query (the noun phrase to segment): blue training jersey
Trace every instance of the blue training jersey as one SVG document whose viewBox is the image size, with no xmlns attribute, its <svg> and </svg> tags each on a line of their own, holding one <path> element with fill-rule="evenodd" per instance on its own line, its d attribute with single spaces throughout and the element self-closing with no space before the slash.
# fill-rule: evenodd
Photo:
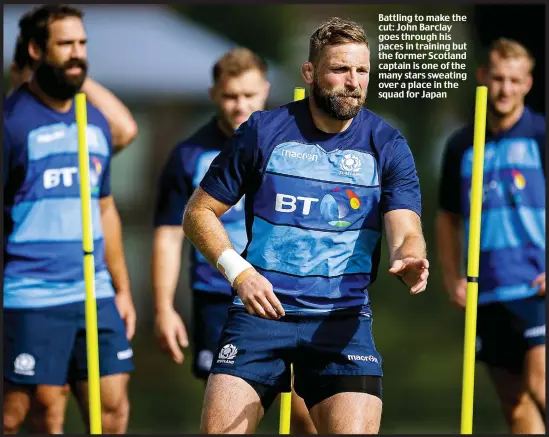
<svg viewBox="0 0 549 437">
<path fill-rule="evenodd" d="M 337 134 L 324 133 L 314 126 L 307 99 L 267 111 L 256 112 L 234 134 L 229 144 L 214 161 L 200 186 L 213 197 L 226 204 L 233 205 L 244 195 L 248 241 L 244 256 L 272 285 L 286 312 L 301 315 L 342 311 L 371 313 L 367 288 L 375 279 L 379 262 L 383 214 L 394 209 L 408 209 L 421 214 L 421 201 L 418 177 L 409 147 L 400 133 L 370 111 L 362 109 L 345 131 Z M 242 306 L 240 298 L 235 296 L 234 304 Z"/>
<path fill-rule="evenodd" d="M 81 207 L 78 164 L 78 145 L 74 106 L 66 113 L 57 112 L 42 102 L 24 85 L 4 102 L 3 182 L 4 188 L 4 308 L 38 308 L 60 305 L 85 300 L 83 260 Z M 112 151 L 110 130 L 107 121 L 95 107 L 88 103 L 87 108 L 88 123 L 87 134 L 90 162 L 91 206 L 94 246 L 96 297 L 101 298 L 114 296 L 111 278 L 106 265 L 99 199 L 110 195 L 109 165 Z"/>
<path fill-rule="evenodd" d="M 187 202 L 195 189 L 203 178 L 212 162 L 222 149 L 228 138 L 219 128 L 216 117 L 212 119 L 193 135 L 176 146 L 171 153 L 166 163 L 160 178 L 154 217 L 154 227 L 165 226 L 182 226 L 183 213 Z M 190 270 L 191 274 L 191 286 L 194 291 L 231 295 L 231 289 L 230 285 L 220 272 L 209 263 L 200 252 L 193 247 Z M 244 198 L 225 213 L 220 218 L 236 251 L 240 253 L 244 250 L 247 240 L 244 211 Z"/>
<path fill-rule="evenodd" d="M 526 107 L 519 121 L 511 128 L 495 135 L 487 130 L 485 143 L 479 273 L 479 304 L 483 304 L 527 298 L 536 294 L 538 290 L 531 287 L 531 283 L 540 273 L 545 272 L 545 150 L 546 127 L 544 118 Z M 463 218 L 465 258 L 468 244 L 473 150 L 473 125 L 468 125 L 453 134 L 446 145 L 439 194 L 439 203 L 442 209 L 457 214 Z"/>
</svg>

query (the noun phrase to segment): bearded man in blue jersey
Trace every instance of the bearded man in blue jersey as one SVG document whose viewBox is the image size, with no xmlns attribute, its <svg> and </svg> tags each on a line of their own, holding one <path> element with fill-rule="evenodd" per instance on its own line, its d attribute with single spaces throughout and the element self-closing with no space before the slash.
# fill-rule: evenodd
<svg viewBox="0 0 549 437">
<path fill-rule="evenodd" d="M 276 394 L 289 388 L 291 362 L 294 366 L 295 392 L 304 399 L 318 433 L 378 433 L 381 416 L 381 357 L 374 346 L 370 303 L 367 288 L 375 279 L 379 262 L 382 226 L 386 228 L 391 264 L 389 272 L 400 277 L 412 295 L 423 291 L 427 286 L 428 264 L 420 220 L 421 202 L 418 177 L 410 150 L 402 134 L 364 107 L 370 70 L 369 45 L 361 25 L 334 17 L 321 25 L 310 38 L 309 60 L 302 65 L 302 76 L 310 91 L 310 98 L 268 111 L 257 111 L 238 130 L 215 160 L 188 204 L 184 218 L 184 230 L 188 238 L 210 263 L 217 267 L 234 288 L 234 300 L 211 371 L 204 402 L 201 427 L 204 433 L 253 433 Z M 241 256 L 233 250 L 219 217 L 244 196 L 248 242 Z"/>
<path fill-rule="evenodd" d="M 66 5 L 45 5 L 32 10 L 21 30 L 27 40 L 34 73 L 32 80 L 18 88 L 4 103 L 4 301 L 4 398 L 3 413 L 5 433 L 16 433 L 33 404 L 33 432 L 56 434 L 63 432 L 64 413 L 69 390 L 66 382 L 74 380 L 86 416 L 87 404 L 87 362 L 82 251 L 81 209 L 79 193 L 78 146 L 73 96 L 81 89 L 87 75 L 86 35 L 80 10 Z M 110 189 L 110 162 L 113 151 L 112 136 L 108 121 L 96 107 L 88 103 L 87 135 L 90 158 L 91 205 L 95 254 L 95 289 L 97 301 L 102 419 L 104 433 L 124 433 L 127 427 L 129 412 L 127 389 L 129 373 L 133 368 L 130 341 L 135 331 L 135 314 L 122 244 L 121 223 Z"/>
<path fill-rule="evenodd" d="M 480 241 L 479 288 L 477 326 L 477 358 L 486 364 L 511 432 L 533 434 L 544 434 L 545 384 L 545 165 L 546 130 L 544 117 L 524 105 L 524 98 L 531 89 L 534 60 L 525 47 L 515 41 L 502 38 L 494 42 L 489 51 L 487 63 L 478 69 L 478 82 L 488 87 L 488 105 L 483 184 L 484 184 Z M 473 125 L 469 124 L 454 133 L 446 144 L 440 188 L 440 210 L 437 220 L 437 232 L 440 260 L 443 270 L 445 286 L 453 303 L 465 309 L 467 280 L 463 269 L 468 235 L 473 147 Z"/>
<path fill-rule="evenodd" d="M 182 363 L 184 358 L 182 347 L 189 345 L 185 325 L 174 307 L 174 298 L 180 272 L 181 256 L 184 234 L 181 224 L 186 203 L 204 176 L 213 160 L 225 146 L 232 133 L 255 111 L 264 109 L 270 85 L 267 79 L 268 66 L 260 56 L 245 48 L 236 48 L 219 57 L 212 69 L 213 85 L 209 91 L 218 113 L 191 136 L 180 143 L 173 149 L 166 163 L 159 181 L 157 201 L 154 216 L 155 227 L 152 262 L 156 331 L 161 347 L 167 351 L 175 362 Z M 221 273 L 216 269 L 197 251 L 193 250 L 190 265 L 192 295 L 193 345 L 194 352 L 192 371 L 197 378 L 207 381 L 223 328 L 227 320 L 232 300 L 231 288 Z M 247 241 L 243 198 L 220 218 L 234 247 L 240 252 L 245 248 Z M 298 434 L 316 434 L 304 403 L 298 396 L 292 396 L 291 431 Z"/>
</svg>

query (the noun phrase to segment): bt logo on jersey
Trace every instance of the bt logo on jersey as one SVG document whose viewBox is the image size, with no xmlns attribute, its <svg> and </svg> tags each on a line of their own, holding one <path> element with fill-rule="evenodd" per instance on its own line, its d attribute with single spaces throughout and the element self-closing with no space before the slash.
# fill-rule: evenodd
<svg viewBox="0 0 549 437">
<path fill-rule="evenodd" d="M 51 189 L 61 185 L 65 187 L 71 187 L 74 183 L 79 181 L 78 167 L 65 167 L 61 168 L 46 169 L 43 174 L 43 185 L 45 189 Z M 100 160 L 92 156 L 91 161 L 89 176 L 90 180 L 90 185 L 94 194 L 98 192 L 98 187 L 102 170 L 102 166 Z"/>
<path fill-rule="evenodd" d="M 325 194 L 322 199 L 302 196 L 295 196 L 287 194 L 277 193 L 275 204 L 275 211 L 285 213 L 290 213 L 296 211 L 304 216 L 308 216 L 316 203 L 319 202 L 319 212 L 321 217 L 329 223 L 332 227 L 341 228 L 348 228 L 353 222 L 343 219 L 354 211 L 363 212 L 363 210 L 359 211 L 363 205 L 356 193 L 349 189 L 334 188 L 329 194 Z"/>
<path fill-rule="evenodd" d="M 49 189 L 54 188 L 58 186 L 62 183 L 64 187 L 69 187 L 73 185 L 73 175 L 77 174 L 78 170 L 76 167 L 63 167 L 65 168 L 53 169 L 49 169 L 44 172 L 43 177 L 43 184 L 45 189 Z"/>
<path fill-rule="evenodd" d="M 286 194 L 277 193 L 276 198 L 275 206 L 275 210 L 278 212 L 288 213 L 296 211 L 298 200 L 302 206 L 301 211 L 304 216 L 311 214 L 310 213 L 312 203 L 320 201 L 316 198 L 305 197 L 301 196 L 294 196 Z"/>
</svg>

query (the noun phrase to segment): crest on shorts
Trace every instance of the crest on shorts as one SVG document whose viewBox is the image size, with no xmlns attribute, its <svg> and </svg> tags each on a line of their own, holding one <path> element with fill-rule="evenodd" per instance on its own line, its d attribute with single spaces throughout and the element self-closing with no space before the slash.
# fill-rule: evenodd
<svg viewBox="0 0 549 437">
<path fill-rule="evenodd" d="M 219 353 L 217 362 L 232 364 L 234 363 L 234 359 L 238 353 L 238 349 L 234 345 L 230 344 L 226 344 L 226 345 L 222 347 Z"/>
<path fill-rule="evenodd" d="M 14 372 L 18 374 L 29 376 L 32 376 L 36 373 L 34 372 L 35 366 L 35 360 L 33 356 L 27 353 L 20 353 L 16 358 L 14 362 Z"/>
</svg>

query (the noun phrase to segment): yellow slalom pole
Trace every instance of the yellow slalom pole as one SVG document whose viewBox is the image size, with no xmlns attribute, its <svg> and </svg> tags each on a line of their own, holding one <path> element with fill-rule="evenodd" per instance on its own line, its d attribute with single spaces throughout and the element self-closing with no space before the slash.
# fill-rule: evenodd
<svg viewBox="0 0 549 437">
<path fill-rule="evenodd" d="M 289 392 L 285 392 L 281 394 L 280 413 L 279 434 L 290 434 L 290 429 L 291 407 L 291 400 L 292 395 L 291 391 Z M 291 383 L 293 387 L 293 365 L 291 365 Z"/>
<path fill-rule="evenodd" d="M 99 356 L 98 345 L 97 311 L 95 291 L 95 273 L 91 210 L 91 194 L 89 173 L 90 169 L 87 139 L 87 117 L 86 94 L 78 93 L 75 97 L 75 107 L 78 138 L 79 171 L 80 179 L 80 192 L 82 213 L 83 247 L 84 256 L 83 260 L 85 287 L 85 312 L 87 355 L 90 430 L 91 434 L 102 434 L 100 392 Z"/>
<path fill-rule="evenodd" d="M 303 100 L 305 97 L 305 89 L 300 87 L 296 87 L 294 90 L 294 101 L 296 101 Z"/>
<path fill-rule="evenodd" d="M 291 398 L 292 394 L 290 390 L 290 392 L 285 392 L 281 394 L 280 413 L 279 430 L 279 434 L 290 434 L 291 403 Z M 297 86 L 294 90 L 294 101 L 304 100 L 305 96 L 305 89 Z M 293 364 L 291 364 L 291 380 L 293 386 Z"/>
<path fill-rule="evenodd" d="M 476 343 L 476 331 L 478 296 L 478 283 L 480 248 L 480 238 L 482 203 L 485 135 L 487 104 L 487 86 L 477 86 L 476 93 L 475 116 L 473 146 L 473 164 L 471 187 L 470 214 L 468 252 L 466 307 L 465 324 L 462 396 L 461 434 L 472 434 L 473 420 L 474 382 Z"/>
</svg>

